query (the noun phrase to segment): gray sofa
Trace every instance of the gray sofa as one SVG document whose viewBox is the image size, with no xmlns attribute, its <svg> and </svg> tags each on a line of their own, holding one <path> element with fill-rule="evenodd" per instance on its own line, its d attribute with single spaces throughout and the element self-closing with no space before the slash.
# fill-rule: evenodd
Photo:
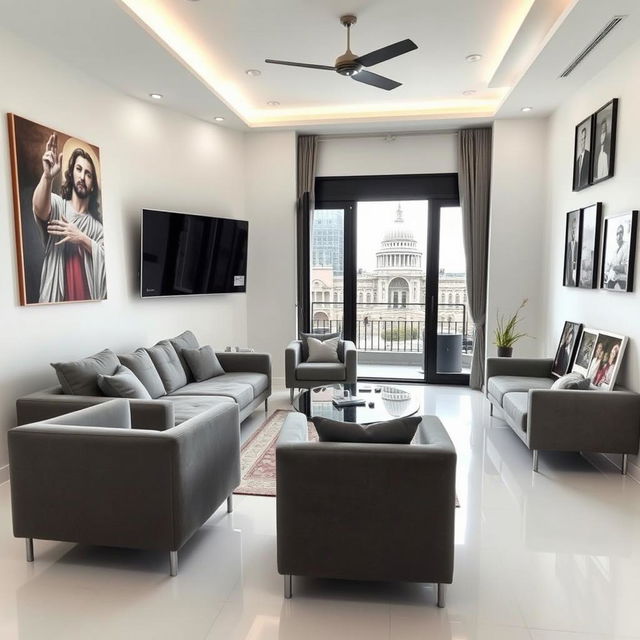
<svg viewBox="0 0 640 640">
<path fill-rule="evenodd" d="M 445 587 L 453 578 L 456 451 L 446 431 L 438 419 L 432 416 L 424 416 L 413 443 L 409 445 L 309 442 L 306 416 L 292 413 L 285 420 L 276 450 L 277 500 L 277 567 L 285 582 L 285 597 L 292 597 L 292 575 L 344 579 L 438 583 L 438 606 L 444 606 Z"/>
<path fill-rule="evenodd" d="M 622 454 L 622 473 L 626 474 L 628 454 L 638 454 L 640 435 L 640 395 L 629 391 L 621 390 L 606 391 L 592 390 L 551 390 L 555 378 L 551 374 L 553 359 L 487 358 L 486 395 L 491 404 L 491 415 L 494 407 L 500 408 L 505 421 L 533 453 L 533 470 L 538 471 L 538 452 L 542 450 L 611 453 Z"/>
<path fill-rule="evenodd" d="M 55 418 L 11 429 L 8 433 L 11 499 L 14 536 L 27 539 L 27 560 L 33 561 L 33 538 L 170 552 L 170 575 L 177 574 L 177 552 L 226 498 L 231 511 L 231 494 L 240 482 L 240 438 L 238 406 L 232 402 L 221 403 L 171 428 L 150 430 L 147 424 L 139 425 L 126 399 L 109 401 Z"/>
<path fill-rule="evenodd" d="M 198 341 L 190 330 L 172 339 L 161 341 L 158 345 L 170 343 L 181 361 L 174 363 L 182 377 L 180 382 L 172 384 L 165 376 L 157 392 L 152 394 L 151 399 L 130 399 L 132 414 L 137 425 L 141 428 L 165 429 L 177 425 L 214 407 L 231 403 L 237 405 L 241 422 L 264 402 L 266 411 L 272 383 L 270 354 L 252 353 L 220 352 L 216 354 L 224 372 L 215 377 L 197 383 L 180 353 L 182 348 L 198 348 Z M 81 387 L 90 391 L 80 394 L 66 393 L 60 384 L 22 397 L 17 400 L 17 424 L 21 425 L 43 420 L 107 401 L 109 397 L 103 395 L 96 385 L 90 381 Z M 119 362 L 112 355 L 101 366 L 106 374 L 112 375 Z M 119 355 L 122 364 L 129 365 L 133 354 Z M 86 375 L 96 377 L 96 370 L 94 366 Z M 147 382 L 143 375 L 139 375 L 142 382 Z M 134 354 L 145 350 L 139 348 Z M 169 392 L 162 385 L 169 387 Z"/>
</svg>

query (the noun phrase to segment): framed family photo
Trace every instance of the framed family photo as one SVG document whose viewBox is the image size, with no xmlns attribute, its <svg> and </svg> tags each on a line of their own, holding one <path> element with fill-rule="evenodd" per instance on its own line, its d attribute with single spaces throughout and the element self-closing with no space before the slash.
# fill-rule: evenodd
<svg viewBox="0 0 640 640">
<path fill-rule="evenodd" d="M 580 219 L 580 209 L 566 213 L 565 245 L 563 285 L 569 287 L 574 287 L 578 286 L 578 271 L 580 256 L 579 257 L 580 247 L 579 239 Z"/>
<path fill-rule="evenodd" d="M 579 253 L 579 265 L 578 286 L 582 288 L 593 289 L 597 288 L 598 280 L 599 255 L 600 247 L 600 234 L 602 211 L 602 202 L 581 209 L 579 240 L 580 244 Z"/>
<path fill-rule="evenodd" d="M 596 342 L 598 335 L 598 331 L 590 328 L 584 328 L 579 341 L 575 359 L 571 371 L 579 373 L 586 377 L 588 372 Z"/>
<path fill-rule="evenodd" d="M 591 184 L 592 174 L 592 163 L 591 156 L 593 145 L 593 129 L 594 117 L 590 116 L 576 126 L 575 130 L 574 151 L 573 178 L 573 191 L 579 191 L 587 187 Z"/>
<path fill-rule="evenodd" d="M 8 115 L 16 241 L 17 248 L 20 302 L 24 305 L 96 300 L 104 300 L 107 296 L 101 197 L 101 172 L 99 148 L 83 140 L 12 114 Z"/>
<path fill-rule="evenodd" d="M 617 121 L 618 99 L 613 99 L 598 110 L 594 115 L 593 149 L 592 158 L 592 184 L 598 183 L 610 178 L 614 175 L 614 170 Z"/>
<path fill-rule="evenodd" d="M 613 389 L 618 375 L 623 355 L 626 347 L 627 341 L 626 337 L 602 331 L 599 331 L 587 373 L 585 377 L 590 378 L 592 388 L 604 390 L 609 390 Z"/>
<path fill-rule="evenodd" d="M 560 377 L 564 375 L 569 371 L 579 338 L 582 327 L 580 323 L 565 321 L 558 347 L 555 355 L 552 372 L 555 376 Z"/>
<path fill-rule="evenodd" d="M 637 211 L 632 211 L 613 216 L 605 218 L 601 284 L 601 288 L 613 291 L 629 292 L 633 291 L 634 275 L 635 252 L 637 229 Z"/>
</svg>

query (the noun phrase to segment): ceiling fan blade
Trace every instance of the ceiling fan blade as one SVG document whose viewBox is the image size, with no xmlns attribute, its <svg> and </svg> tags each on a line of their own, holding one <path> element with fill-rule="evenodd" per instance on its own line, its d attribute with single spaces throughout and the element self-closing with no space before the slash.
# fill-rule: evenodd
<svg viewBox="0 0 640 640">
<path fill-rule="evenodd" d="M 267 63 L 299 67 L 316 69 L 327 70 L 335 71 L 335 67 L 333 66 L 302 63 L 269 59 L 266 59 L 265 62 Z"/>
<path fill-rule="evenodd" d="M 356 59 L 356 61 L 366 67 L 370 67 L 403 54 L 407 53 L 418 48 L 416 44 L 411 39 L 407 39 L 371 52 Z"/>
<path fill-rule="evenodd" d="M 397 82 L 388 78 L 379 75 L 362 69 L 360 72 L 350 77 L 354 80 L 386 90 L 391 90 L 401 86 L 402 83 Z"/>
</svg>

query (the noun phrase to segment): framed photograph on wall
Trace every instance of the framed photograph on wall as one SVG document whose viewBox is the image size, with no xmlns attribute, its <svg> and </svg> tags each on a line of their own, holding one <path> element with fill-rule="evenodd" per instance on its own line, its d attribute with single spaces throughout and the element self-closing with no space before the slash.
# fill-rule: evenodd
<svg viewBox="0 0 640 640">
<path fill-rule="evenodd" d="M 594 115 L 594 121 L 592 163 L 592 184 L 606 180 L 614 176 L 614 171 L 617 121 L 618 99 L 613 99 L 598 110 Z"/>
<path fill-rule="evenodd" d="M 594 119 L 593 115 L 587 118 L 577 125 L 575 129 L 574 152 L 573 177 L 573 191 L 579 191 L 587 187 L 591 184 L 592 174 L 592 167 L 591 154 L 593 146 L 593 125 Z"/>
<path fill-rule="evenodd" d="M 581 209 L 580 222 L 580 231 L 579 235 L 580 241 L 579 255 L 580 259 L 578 274 L 578 286 L 582 288 L 593 289 L 597 288 L 600 244 L 600 234 L 602 211 L 602 202 Z"/>
<path fill-rule="evenodd" d="M 580 323 L 565 321 L 558 347 L 555 355 L 552 372 L 555 376 L 560 377 L 564 375 L 569 371 L 577 345 L 579 340 L 582 327 Z"/>
<path fill-rule="evenodd" d="M 96 300 L 104 300 L 107 296 L 101 197 L 101 172 L 99 148 L 80 139 L 12 114 L 8 114 L 16 241 L 17 248 L 20 302 L 24 305 Z"/>
<path fill-rule="evenodd" d="M 565 243 L 564 266 L 563 285 L 569 287 L 574 287 L 578 286 L 578 269 L 580 257 L 579 255 L 580 247 L 579 237 L 580 221 L 580 209 L 568 212 L 566 216 Z"/>
<path fill-rule="evenodd" d="M 572 368 L 572 372 L 577 372 L 588 378 L 589 366 L 591 362 L 598 335 L 598 331 L 590 328 L 584 328 L 582 331 Z"/>
<path fill-rule="evenodd" d="M 591 378 L 591 387 L 603 390 L 610 390 L 614 388 L 615 383 L 627 342 L 627 337 L 600 331 L 599 330 L 597 337 L 591 360 L 587 372 L 586 377 Z"/>
<path fill-rule="evenodd" d="M 638 213 L 636 210 L 605 218 L 601 283 L 601 288 L 612 291 L 631 292 L 633 288 L 636 238 L 637 230 L 637 219 Z"/>
</svg>

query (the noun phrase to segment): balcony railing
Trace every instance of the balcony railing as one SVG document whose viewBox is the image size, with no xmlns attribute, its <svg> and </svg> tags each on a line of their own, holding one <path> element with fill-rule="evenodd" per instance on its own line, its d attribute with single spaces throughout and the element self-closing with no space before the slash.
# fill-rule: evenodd
<svg viewBox="0 0 640 640">
<path fill-rule="evenodd" d="M 410 353 L 422 353 L 425 325 L 425 320 L 395 319 L 371 319 L 363 310 L 370 309 L 370 315 L 395 312 L 399 315 L 410 310 L 424 312 L 426 305 L 419 303 L 358 303 L 358 317 L 356 328 L 356 343 L 359 350 L 366 351 L 390 351 Z M 457 303 L 438 303 L 438 315 L 461 313 L 461 320 L 452 320 L 448 318 L 439 318 L 437 322 L 437 334 L 462 334 L 462 353 L 471 353 L 473 349 L 473 329 L 468 322 L 465 304 Z M 324 311 L 330 313 L 330 309 L 343 306 L 343 302 L 322 302 L 314 301 L 312 305 L 312 328 L 314 332 L 322 333 L 343 332 L 343 320 L 315 319 L 316 313 Z"/>
</svg>

